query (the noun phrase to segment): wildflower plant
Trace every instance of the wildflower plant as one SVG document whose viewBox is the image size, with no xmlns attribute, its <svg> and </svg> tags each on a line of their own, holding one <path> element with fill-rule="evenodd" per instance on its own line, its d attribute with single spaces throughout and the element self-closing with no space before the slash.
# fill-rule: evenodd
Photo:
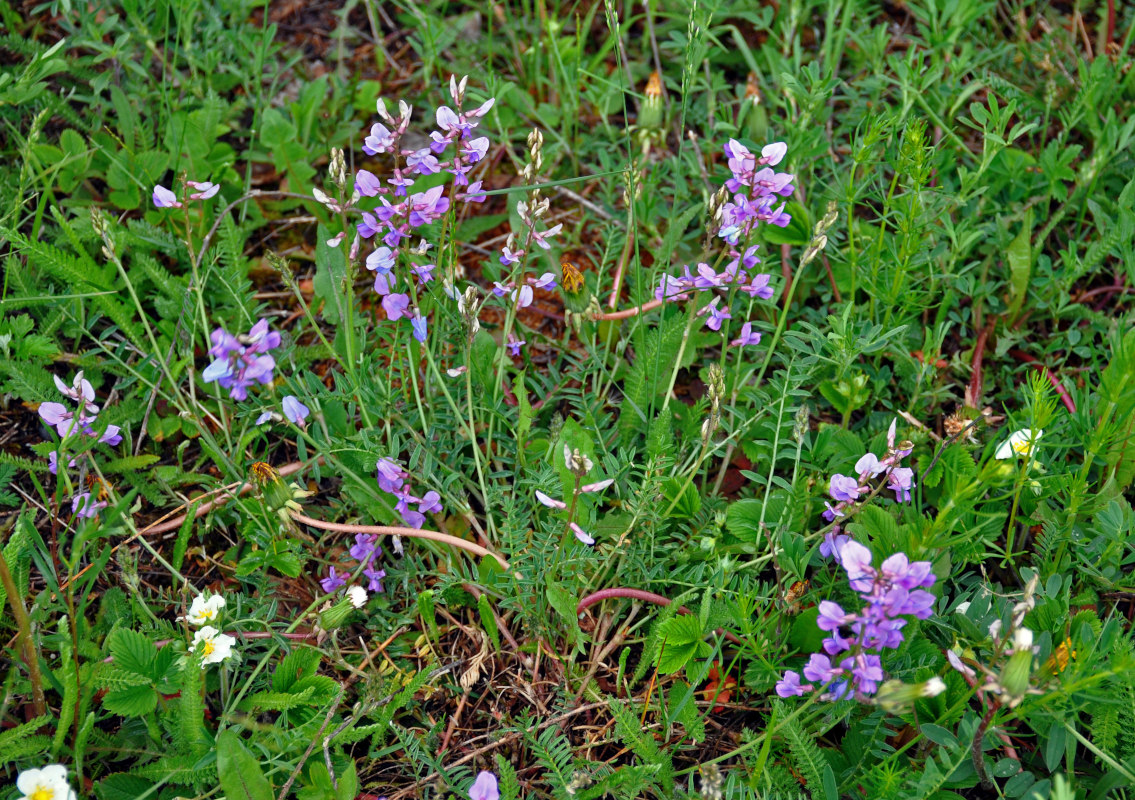
<svg viewBox="0 0 1135 800">
<path fill-rule="evenodd" d="M 985 4 L 909 4 L 898 36 L 891 9 L 845 3 L 837 20 L 816 4 L 774 4 L 742 20 L 723 6 L 654 4 L 628 20 L 614 3 L 580 16 L 557 4 L 456 15 L 452 5 L 422 2 L 391 19 L 380 5 L 337 15 L 305 10 L 305 54 L 294 52 L 286 13 L 237 14 L 222 0 L 207 14 L 7 14 L 0 96 L 4 292 L 0 310 L 0 631 L 9 643 L 0 731 L 5 798 L 245 797 L 256 798 L 612 796 L 1038 797 L 1096 796 L 1135 780 L 1130 625 L 1135 354 L 1129 269 L 1135 202 L 1126 6 L 1096 15 L 1025 2 L 1028 37 L 980 24 Z M 325 71 L 331 28 L 338 43 L 365 42 Z M 164 82 L 133 68 L 159 52 Z"/>
</svg>

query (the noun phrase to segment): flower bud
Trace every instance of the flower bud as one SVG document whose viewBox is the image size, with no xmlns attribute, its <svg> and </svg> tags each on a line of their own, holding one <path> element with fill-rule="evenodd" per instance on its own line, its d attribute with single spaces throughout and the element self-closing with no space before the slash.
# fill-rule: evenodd
<svg viewBox="0 0 1135 800">
<path fill-rule="evenodd" d="M 935 676 L 927 681 L 913 684 L 906 684 L 896 679 L 889 680 L 880 685 L 875 698 L 876 705 L 892 713 L 896 713 L 908 708 L 918 699 L 936 696 L 945 690 L 946 686 L 940 677 Z"/>
<path fill-rule="evenodd" d="M 1016 650 L 1003 667 L 999 681 L 1001 690 L 1007 697 L 1008 704 L 1012 707 L 1018 704 L 1027 692 L 1033 663 L 1033 654 L 1030 646 L 1024 649 Z M 1029 640 L 1031 644 L 1031 634 Z"/>
<path fill-rule="evenodd" d="M 644 102 L 639 114 L 637 122 L 639 128 L 651 130 L 660 128 L 663 124 L 663 87 L 661 79 L 657 72 L 652 72 L 647 83 Z"/>
<path fill-rule="evenodd" d="M 347 619 L 356 608 L 348 596 L 345 596 L 330 607 L 323 610 L 319 616 L 319 625 L 323 630 L 330 631 L 336 630 L 344 624 Z"/>
</svg>

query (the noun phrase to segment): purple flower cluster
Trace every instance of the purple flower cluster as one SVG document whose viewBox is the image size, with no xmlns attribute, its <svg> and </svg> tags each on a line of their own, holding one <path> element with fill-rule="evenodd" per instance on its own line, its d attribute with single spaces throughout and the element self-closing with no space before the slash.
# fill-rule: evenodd
<svg viewBox="0 0 1135 800">
<path fill-rule="evenodd" d="M 368 580 L 366 589 L 370 592 L 384 592 L 382 580 L 386 575 L 385 571 L 377 567 L 377 559 L 382 553 L 382 549 L 377 543 L 378 536 L 374 534 L 361 534 L 355 534 L 355 543 L 349 550 L 349 555 L 357 562 L 364 565 L 363 574 Z M 331 593 L 344 586 L 350 574 L 350 570 L 339 572 L 332 565 L 327 576 L 319 581 L 324 592 Z"/>
<path fill-rule="evenodd" d="M 760 262 L 757 244 L 739 249 L 760 222 L 768 222 L 783 227 L 790 221 L 783 204 L 774 211 L 771 207 L 775 198 L 791 196 L 793 175 L 775 172 L 767 166 L 780 163 L 788 149 L 785 143 L 767 144 L 758 158 L 736 140 L 730 140 L 725 149 L 732 176 L 725 185 L 735 195 L 721 208 L 721 225 L 717 234 L 729 244 L 729 261 L 719 273 L 707 263 L 699 263 L 694 270 L 685 264 L 681 275 L 663 275 L 654 293 L 657 301 L 686 300 L 693 291 L 714 292 L 735 288 L 753 298 L 770 299 L 774 296 L 769 274 L 754 271 Z M 721 305 L 719 297 L 698 312 L 706 317 L 705 326 L 719 332 L 724 322 L 733 318 L 729 309 Z M 732 346 L 758 345 L 762 334 L 753 332 L 751 323 L 746 322 L 740 337 L 731 341 Z"/>
<path fill-rule="evenodd" d="M 66 438 L 75 433 L 98 439 L 100 443 L 116 446 L 121 443 L 122 439 L 119 426 L 108 425 L 103 433 L 99 434 L 93 427 L 97 420 L 99 408 L 94 402 L 95 394 L 92 385 L 85 379 L 81 370 L 75 376 L 70 387 L 56 376 L 52 377 L 59 392 L 77 404 L 76 410 L 72 410 L 63 404 L 55 402 L 43 402 L 37 410 L 44 422 L 54 427 L 61 438 Z M 57 453 L 52 453 L 49 457 L 51 474 L 57 474 Z M 71 460 L 70 465 L 74 466 L 75 462 Z"/>
<path fill-rule="evenodd" d="M 404 252 L 413 281 L 422 286 L 434 279 L 435 263 L 425 263 L 429 245 L 423 240 L 418 247 L 401 249 L 413 230 L 434 222 L 449 211 L 453 202 L 478 203 L 485 201 L 481 180 L 470 183 L 469 172 L 488 154 L 489 138 L 473 136 L 480 120 L 494 105 L 492 97 L 473 110 L 463 110 L 466 80 L 450 79 L 450 93 L 456 109 L 443 105 L 435 111 L 437 129 L 430 133 L 430 145 L 417 149 L 404 149 L 401 144 L 410 124 L 412 110 L 408 104 L 400 101 L 398 118 L 392 116 L 380 98 L 377 109 L 383 121 L 373 124 L 361 147 L 367 155 L 392 154 L 395 159 L 392 176 L 385 181 L 366 169 L 359 170 L 355 177 L 355 197 L 377 198 L 378 206 L 362 212 L 362 221 L 357 224 L 358 236 L 365 240 L 380 235 L 383 243 L 366 257 L 366 266 L 375 276 L 374 287 L 389 320 L 410 319 L 415 339 L 424 343 L 428 334 L 428 323 L 413 303 L 410 294 L 401 291 L 395 267 Z M 455 189 L 447 195 L 444 183 L 420 192 L 410 192 L 417 176 L 428 176 L 442 172 L 451 173 Z M 443 158 L 452 145 L 453 151 L 449 158 Z"/>
<path fill-rule="evenodd" d="M 888 451 L 884 458 L 880 459 L 872 453 L 867 453 L 858 460 L 854 468 L 856 475 L 848 476 L 836 473 L 832 476 L 829 483 L 829 494 L 835 505 L 825 502 L 826 509 L 822 517 L 829 522 L 845 515 L 845 510 L 856 503 L 861 495 L 869 494 L 874 480 L 884 476 L 889 488 L 894 491 L 897 502 L 910 502 L 910 489 L 914 487 L 913 469 L 899 466 L 901 460 L 912 453 L 910 442 L 895 443 L 896 421 L 892 421 L 888 434 Z M 825 557 L 838 555 L 838 546 L 850 538 L 841 533 L 839 526 L 835 526 L 825 537 L 820 549 L 820 554 Z"/>
<path fill-rule="evenodd" d="M 236 337 L 221 328 L 215 329 L 211 335 L 212 344 L 209 353 L 214 359 L 201 375 L 205 383 L 216 381 L 224 388 L 229 390 L 231 398 L 239 401 L 247 398 L 248 388 L 256 383 L 267 384 L 272 382 L 275 362 L 269 351 L 279 346 L 282 338 L 278 332 L 268 331 L 268 320 L 262 319 L 257 322 L 246 336 Z"/>
<path fill-rule="evenodd" d="M 775 172 L 771 167 L 780 163 L 787 151 L 787 145 L 781 141 L 763 147 L 759 158 L 737 140 L 731 139 L 724 148 L 732 176 L 726 183 L 726 188 L 733 193 L 733 200 L 723 205 L 721 225 L 718 235 L 733 246 L 747 239 L 751 232 L 762 222 L 785 228 L 792 218 L 785 212 L 785 202 L 774 209 L 772 205 L 782 198 L 792 196 L 794 175 Z"/>
<path fill-rule="evenodd" d="M 440 495 L 434 490 L 427 491 L 421 498 L 412 495 L 405 480 L 410 476 L 397 462 L 387 458 L 379 458 L 377 465 L 377 478 L 380 489 L 396 498 L 395 510 L 399 513 L 407 527 L 420 529 L 425 521 L 425 513 L 441 513 L 443 509 L 440 503 Z M 410 504 L 417 504 L 417 510 L 410 508 Z"/>
<path fill-rule="evenodd" d="M 831 635 L 821 643 L 826 654 L 813 653 L 802 671 L 804 679 L 829 687 L 823 699 L 840 699 L 850 694 L 860 699 L 874 694 L 884 677 L 880 653 L 885 649 L 898 647 L 904 640 L 902 629 L 907 624 L 904 615 L 926 620 L 931 614 L 935 596 L 923 589 L 936 581 L 928 561 L 911 562 L 905 554 L 899 553 L 887 558 L 878 569 L 871 565 L 872 556 L 867 548 L 851 539 L 839 544 L 838 559 L 848 576 L 850 586 L 859 596 L 864 605 L 858 613 L 847 613 L 839 604 L 829 601 L 820 601 L 817 626 Z M 801 674 L 787 670 L 775 688 L 780 697 L 799 696 L 814 688 L 813 684 L 801 683 Z"/>
</svg>

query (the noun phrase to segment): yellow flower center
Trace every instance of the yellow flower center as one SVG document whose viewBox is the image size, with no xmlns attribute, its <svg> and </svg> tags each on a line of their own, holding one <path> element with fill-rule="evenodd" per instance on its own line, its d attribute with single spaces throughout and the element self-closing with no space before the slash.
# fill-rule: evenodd
<svg viewBox="0 0 1135 800">
<path fill-rule="evenodd" d="M 202 657 L 207 657 L 217 650 L 213 640 L 205 639 L 202 643 L 201 653 Z"/>
<path fill-rule="evenodd" d="M 206 608 L 201 611 L 201 616 L 207 620 L 211 620 L 215 618 L 216 613 L 213 609 Z"/>
<path fill-rule="evenodd" d="M 55 793 L 53 789 L 43 785 L 39 785 L 33 793 L 29 795 L 30 800 L 53 800 Z"/>
<path fill-rule="evenodd" d="M 1017 453 L 1021 455 L 1027 455 L 1031 448 L 1032 443 L 1030 439 L 1023 441 L 1016 441 L 1012 443 L 1012 449 Z"/>
</svg>

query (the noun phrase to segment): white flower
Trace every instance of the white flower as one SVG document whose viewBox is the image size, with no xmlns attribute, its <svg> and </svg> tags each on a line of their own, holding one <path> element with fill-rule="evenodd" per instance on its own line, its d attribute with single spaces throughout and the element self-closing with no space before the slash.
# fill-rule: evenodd
<svg viewBox="0 0 1135 800">
<path fill-rule="evenodd" d="M 1033 640 L 1033 632 L 1027 628 L 1022 627 L 1015 630 L 1013 636 L 1013 652 L 1028 651 L 1032 650 Z"/>
<path fill-rule="evenodd" d="M 75 800 L 76 794 L 71 788 L 67 780 L 67 769 L 61 764 L 51 764 L 39 769 L 31 769 L 23 771 L 19 774 L 16 784 L 18 790 L 25 796 L 20 800 Z"/>
<path fill-rule="evenodd" d="M 368 597 L 367 592 L 360 586 L 351 586 L 346 591 L 347 596 L 352 606 L 357 609 L 361 608 L 366 604 Z"/>
<path fill-rule="evenodd" d="M 210 626 L 205 626 L 196 632 L 189 651 L 200 655 L 202 659 L 202 670 L 208 664 L 220 662 L 231 657 L 233 645 L 236 641 L 234 637 L 221 633 L 216 629 Z"/>
<path fill-rule="evenodd" d="M 946 686 L 943 680 L 939 676 L 934 676 L 924 683 L 921 688 L 921 695 L 924 697 L 934 697 L 946 690 Z"/>
<path fill-rule="evenodd" d="M 186 619 L 191 625 L 199 627 L 218 620 L 220 609 L 227 603 L 222 595 L 214 595 L 207 598 L 203 595 L 198 595 L 192 602 Z"/>
<path fill-rule="evenodd" d="M 1043 429 L 1034 432 L 1027 428 L 1018 430 L 1012 433 L 1007 440 L 999 445 L 995 453 L 995 458 L 1000 460 L 1012 458 L 1018 456 L 1030 456 L 1036 443 L 1043 434 Z"/>
</svg>

